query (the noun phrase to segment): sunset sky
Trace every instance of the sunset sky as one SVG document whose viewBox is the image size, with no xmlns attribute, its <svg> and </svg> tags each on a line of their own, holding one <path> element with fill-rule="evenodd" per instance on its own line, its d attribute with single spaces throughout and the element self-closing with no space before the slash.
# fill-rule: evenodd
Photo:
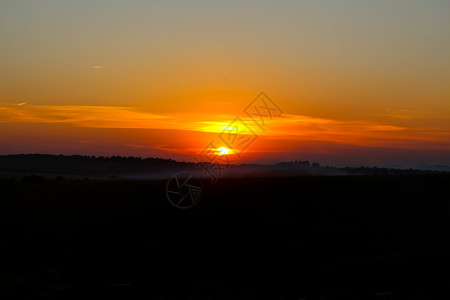
<svg viewBox="0 0 450 300">
<path fill-rule="evenodd" d="M 238 116 L 257 137 L 239 157 L 231 153 L 239 163 L 270 163 L 289 160 L 308 160 L 336 166 L 355 165 L 404 167 L 450 165 L 450 1 L 446 0 L 350 0 L 246 1 L 42 0 L 1 0 L 0 5 L 0 154 L 35 153 L 160 157 L 190 161 L 212 141 L 218 149 L 226 146 L 220 138 L 221 132 L 231 129 L 230 123 Z M 261 128 L 246 114 L 245 109 L 263 90 L 281 110 Z"/>
</svg>

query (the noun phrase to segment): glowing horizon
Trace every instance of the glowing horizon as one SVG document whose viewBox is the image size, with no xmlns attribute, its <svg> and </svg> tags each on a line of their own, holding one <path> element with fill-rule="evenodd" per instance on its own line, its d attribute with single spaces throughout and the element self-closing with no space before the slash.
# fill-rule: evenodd
<svg viewBox="0 0 450 300">
<path fill-rule="evenodd" d="M 31 131 L 24 131 L 21 140 L 30 140 L 27 134 L 40 135 L 46 133 L 37 131 L 35 124 L 42 124 L 66 126 L 75 131 L 79 128 L 84 128 L 134 131 L 151 130 L 150 139 L 163 136 L 168 131 L 176 132 L 185 137 L 171 147 L 143 143 L 141 135 L 133 142 L 125 143 L 119 142 L 120 136 L 111 136 L 110 144 L 118 143 L 118 154 L 127 155 L 127 152 L 133 153 L 135 148 L 148 151 L 148 156 L 152 156 L 155 149 L 166 152 L 166 157 L 180 157 L 180 153 L 189 161 L 193 161 L 188 155 L 194 155 L 202 150 L 206 145 L 206 141 L 217 139 L 217 134 L 232 129 L 228 124 L 233 119 L 233 115 L 225 115 L 178 113 L 156 114 L 140 111 L 136 108 L 128 107 L 82 106 L 36 106 L 29 104 L 4 104 L 0 105 L 0 124 L 20 124 Z M 412 119 L 435 118 L 431 116 L 387 116 L 392 119 L 390 123 L 380 123 L 365 121 L 344 121 L 287 114 L 269 123 L 267 132 L 259 131 L 249 118 L 242 117 L 261 138 L 257 146 L 249 148 L 241 163 L 246 161 L 256 153 L 260 156 L 264 152 L 280 154 L 280 160 L 283 160 L 283 153 L 293 144 L 303 144 L 304 149 L 319 152 L 324 151 L 319 147 L 314 150 L 312 144 L 333 143 L 350 147 L 388 148 L 402 150 L 413 149 L 427 151 L 437 150 L 441 151 L 450 150 L 450 132 L 444 127 L 416 127 L 405 124 Z M 83 139 L 72 143 L 61 149 L 62 153 L 77 153 L 73 144 L 92 145 L 96 140 Z M 205 136 L 197 141 L 186 138 L 186 134 L 192 136 L 196 134 Z M 13 153 L 28 152 L 24 150 L 8 151 L 1 149 L 3 153 Z M 15 136 L 10 138 L 10 145 L 14 145 Z M 8 138 L 0 133 L 3 142 Z M 52 147 L 49 147 L 47 152 L 52 153 Z M 228 148 L 221 146 L 216 150 Z M 271 145 L 271 149 L 266 149 L 267 145 Z M 49 127 L 44 127 L 48 134 Z"/>
</svg>

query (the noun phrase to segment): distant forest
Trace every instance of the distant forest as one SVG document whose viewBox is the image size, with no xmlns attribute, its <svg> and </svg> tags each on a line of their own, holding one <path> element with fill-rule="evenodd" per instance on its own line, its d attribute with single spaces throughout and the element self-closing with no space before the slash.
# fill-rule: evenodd
<svg viewBox="0 0 450 300">
<path fill-rule="evenodd" d="M 19 154 L 15 155 L 0 155 L 0 173 L 6 173 L 10 172 L 19 173 L 54 174 L 67 174 L 83 176 L 100 176 L 102 177 L 114 174 L 119 174 L 141 172 L 160 172 L 169 169 L 188 169 L 194 167 L 195 163 L 178 162 L 171 159 L 112 156 L 107 157 L 101 156 L 61 155 L 35 154 Z"/>
<path fill-rule="evenodd" d="M 95 178 L 104 179 L 138 179 L 169 178 L 177 172 L 187 171 L 206 176 L 196 163 L 188 162 L 179 162 L 171 159 L 112 156 L 50 155 L 45 154 L 18 154 L 14 155 L 0 155 L 0 178 L 21 177 L 34 175 L 33 180 L 38 181 L 49 177 L 85 179 Z M 223 173 L 228 177 L 261 177 L 274 176 L 347 175 L 390 175 L 413 174 L 441 174 L 450 172 L 428 170 L 380 168 L 375 167 L 341 168 L 326 166 L 320 166 L 318 162 L 297 161 L 281 162 L 274 165 L 251 165 L 245 164 L 228 166 Z"/>
</svg>

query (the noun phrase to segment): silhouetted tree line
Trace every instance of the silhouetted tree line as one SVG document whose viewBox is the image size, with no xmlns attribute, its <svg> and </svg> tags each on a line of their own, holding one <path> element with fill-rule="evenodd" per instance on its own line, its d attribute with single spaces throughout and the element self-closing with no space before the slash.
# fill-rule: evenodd
<svg viewBox="0 0 450 300">
<path fill-rule="evenodd" d="M 322 166 L 317 162 L 310 163 L 309 161 L 300 161 L 296 160 L 294 161 L 280 162 L 275 165 L 280 170 L 289 170 L 293 171 L 297 170 L 310 171 L 310 174 L 321 175 L 395 175 L 418 174 L 441 174 L 450 173 L 450 172 L 442 170 L 436 170 L 406 169 L 385 168 L 373 167 L 367 167 L 363 166 L 359 167 L 343 167 L 343 168 L 327 166 Z"/>
<path fill-rule="evenodd" d="M 18 154 L 16 155 L 0 155 L 0 171 L 6 171 L 40 173 L 63 173 L 84 174 L 88 175 L 114 173 L 121 173 L 145 171 L 158 171 L 165 170 L 169 168 L 180 168 L 192 166 L 195 163 L 179 162 L 171 159 L 157 158 L 149 158 L 117 156 L 101 156 L 63 155 L 31 154 Z"/>
<path fill-rule="evenodd" d="M 0 155 L 0 161 L 8 161 L 12 160 L 17 161 L 42 160 L 57 161 L 100 161 L 125 162 L 129 163 L 136 162 L 176 162 L 171 159 L 158 158 L 148 157 L 150 158 L 145 158 L 129 156 L 108 156 L 70 155 L 62 155 L 40 154 L 14 154 L 12 155 Z"/>
<path fill-rule="evenodd" d="M 116 175 L 125 174 L 156 173 L 188 171 L 196 169 L 196 163 L 180 162 L 171 159 L 157 158 L 146 158 L 126 156 L 93 156 L 71 155 L 25 154 L 0 155 L 0 172 L 6 173 L 11 172 L 22 174 L 23 179 L 16 179 L 20 182 L 36 183 L 51 179 L 53 175 L 75 175 L 79 178 L 97 176 L 105 178 L 114 179 Z M 348 167 L 342 168 L 323 166 L 316 162 L 302 161 L 281 162 L 274 165 L 231 165 L 228 171 L 230 176 L 254 176 L 258 177 L 277 176 L 340 175 L 392 175 L 415 174 L 437 174 L 450 173 L 445 171 L 435 171 L 411 169 L 401 169 L 370 167 L 363 166 L 355 168 Z M 62 177 L 56 181 L 66 180 Z M 45 178 L 38 176 L 46 174 Z"/>
</svg>

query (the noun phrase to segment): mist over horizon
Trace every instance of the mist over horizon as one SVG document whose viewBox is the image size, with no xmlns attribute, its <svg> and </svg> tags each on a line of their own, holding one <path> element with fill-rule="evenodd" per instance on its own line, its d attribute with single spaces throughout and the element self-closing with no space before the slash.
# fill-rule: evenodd
<svg viewBox="0 0 450 300">
<path fill-rule="evenodd" d="M 322 166 L 326 166 L 339 168 L 352 167 L 350 168 L 368 167 L 407 169 L 438 170 L 445 170 L 450 167 L 450 162 L 446 163 L 438 158 L 434 158 L 426 159 L 422 158 L 408 163 L 409 159 L 401 156 L 400 153 L 387 162 L 380 163 L 379 160 L 373 158 L 366 160 L 356 160 L 338 163 L 334 162 L 333 158 L 324 159 L 320 159 L 322 156 L 315 154 L 311 154 L 308 156 L 303 156 L 296 153 L 290 155 L 286 155 L 286 159 L 278 159 L 274 157 L 270 159 L 254 159 L 248 160 L 236 158 L 229 161 L 229 164 L 234 165 L 250 165 L 254 164 L 261 165 L 275 165 L 279 163 L 301 161 L 307 161 L 311 163 L 317 163 Z M 0 156 L 40 155 L 59 156 L 75 156 L 98 157 L 128 157 L 144 159 L 148 158 L 150 159 L 173 160 L 177 162 L 196 163 L 197 161 L 191 156 L 181 156 L 180 160 L 175 157 L 127 155 L 118 155 L 114 153 L 107 152 L 104 154 L 94 154 L 90 153 L 84 154 L 75 153 L 64 154 L 60 153 L 56 154 L 46 153 L 39 153 L 32 152 L 28 153 L 6 153 L 0 154 Z M 314 159 L 315 157 L 319 159 Z"/>
<path fill-rule="evenodd" d="M 319 164 L 319 162 L 298 160 L 282 162 L 278 162 L 274 164 L 239 164 L 235 163 L 225 164 L 212 164 L 208 162 L 182 162 L 170 159 L 158 158 L 149 158 L 117 156 L 98 156 L 26 154 L 0 155 L 0 179 L 14 181 L 64 180 L 68 179 L 83 180 L 87 179 L 104 180 L 168 180 L 179 174 L 188 174 L 204 181 L 215 181 L 226 178 L 267 178 L 307 176 L 341 176 L 390 175 L 406 175 L 443 174 L 450 173 L 450 166 L 437 166 L 426 168 L 392 168 L 360 165 L 339 167 Z"/>
</svg>

